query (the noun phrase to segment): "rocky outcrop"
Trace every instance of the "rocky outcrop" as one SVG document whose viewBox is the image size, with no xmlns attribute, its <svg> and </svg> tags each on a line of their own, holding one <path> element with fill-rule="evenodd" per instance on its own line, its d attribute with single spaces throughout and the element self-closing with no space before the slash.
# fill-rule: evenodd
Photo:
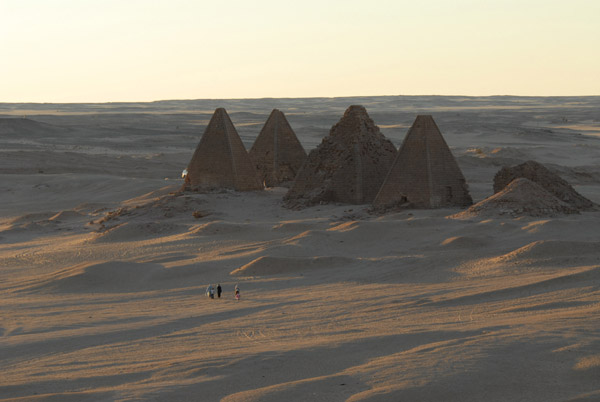
<svg viewBox="0 0 600 402">
<path fill-rule="evenodd" d="M 468 208 L 467 210 L 450 217 L 455 218 L 460 218 L 500 216 L 518 217 L 523 215 L 535 217 L 551 217 L 566 214 L 575 214 L 579 212 L 577 209 L 562 201 L 546 190 L 538 184 L 526 178 L 517 178 L 495 194 Z"/>
<path fill-rule="evenodd" d="M 591 210 L 595 210 L 599 207 L 594 203 L 581 195 L 567 182 L 541 164 L 531 160 L 522 164 L 511 167 L 504 167 L 495 174 L 493 188 L 495 194 L 501 191 L 516 178 L 526 178 L 536 183 L 562 201 L 574 208 L 581 211 Z"/>
</svg>

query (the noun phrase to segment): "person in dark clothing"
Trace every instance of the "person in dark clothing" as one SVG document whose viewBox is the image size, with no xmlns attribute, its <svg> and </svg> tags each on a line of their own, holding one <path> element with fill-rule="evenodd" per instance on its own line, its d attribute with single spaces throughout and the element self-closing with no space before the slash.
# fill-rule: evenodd
<svg viewBox="0 0 600 402">
<path fill-rule="evenodd" d="M 221 285 L 219 284 L 218 284 L 216 289 L 217 291 L 217 297 L 219 298 L 221 297 L 222 289 Z"/>
</svg>

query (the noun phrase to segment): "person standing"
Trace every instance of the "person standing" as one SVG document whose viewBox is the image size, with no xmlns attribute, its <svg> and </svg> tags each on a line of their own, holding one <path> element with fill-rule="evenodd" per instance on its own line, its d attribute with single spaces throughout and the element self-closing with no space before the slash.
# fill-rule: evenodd
<svg viewBox="0 0 600 402">
<path fill-rule="evenodd" d="M 240 299 L 240 292 L 239 287 L 236 283 L 235 290 L 235 298 L 238 302 Z"/>
<path fill-rule="evenodd" d="M 207 296 L 212 299 L 214 299 L 214 289 L 210 283 L 206 291 Z"/>
<path fill-rule="evenodd" d="M 217 289 L 216 287 L 217 293 L 217 297 L 219 298 L 221 297 L 222 289 L 221 285 L 219 284 L 217 284 Z"/>
</svg>

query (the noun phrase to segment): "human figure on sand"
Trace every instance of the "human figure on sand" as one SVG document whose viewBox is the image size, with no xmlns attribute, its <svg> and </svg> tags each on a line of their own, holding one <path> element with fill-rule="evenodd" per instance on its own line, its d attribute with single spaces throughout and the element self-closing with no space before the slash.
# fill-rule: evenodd
<svg viewBox="0 0 600 402">
<path fill-rule="evenodd" d="M 211 284 L 209 284 L 206 291 L 206 294 L 209 298 L 214 299 L 214 289 Z"/>
<path fill-rule="evenodd" d="M 221 297 L 222 289 L 221 285 L 219 284 L 217 284 L 217 289 L 216 287 L 217 293 L 217 297 L 219 298 Z"/>
<path fill-rule="evenodd" d="M 240 292 L 239 287 L 236 283 L 235 290 L 235 298 L 238 302 L 240 299 Z"/>
</svg>

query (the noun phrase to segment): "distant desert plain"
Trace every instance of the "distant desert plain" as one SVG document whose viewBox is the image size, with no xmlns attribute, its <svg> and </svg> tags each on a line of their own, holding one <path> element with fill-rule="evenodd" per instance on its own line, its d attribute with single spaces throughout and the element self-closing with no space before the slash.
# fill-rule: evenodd
<svg viewBox="0 0 600 402">
<path fill-rule="evenodd" d="M 274 107 L 283 111 L 307 153 L 317 146 L 350 105 L 363 105 L 384 134 L 398 149 L 417 114 L 432 114 L 463 173 L 475 204 L 493 194 L 493 177 L 501 168 L 535 160 L 559 175 L 587 199 L 600 204 L 600 97 L 490 97 L 392 96 L 388 97 L 166 101 L 146 103 L 72 104 L 0 104 L 0 400 L 37 401 L 560 401 L 600 401 L 600 210 L 532 217 L 517 213 L 456 218 L 461 208 L 406 209 L 377 214 L 370 205 L 324 204 L 301 209 L 286 208 L 282 199 L 288 189 L 280 187 L 251 192 L 180 193 L 183 173 L 215 108 L 225 107 L 248 150 Z M 223 297 L 210 300 L 204 293 L 209 284 L 223 287 Z M 234 300 L 234 286 L 240 286 L 241 300 Z"/>
</svg>

